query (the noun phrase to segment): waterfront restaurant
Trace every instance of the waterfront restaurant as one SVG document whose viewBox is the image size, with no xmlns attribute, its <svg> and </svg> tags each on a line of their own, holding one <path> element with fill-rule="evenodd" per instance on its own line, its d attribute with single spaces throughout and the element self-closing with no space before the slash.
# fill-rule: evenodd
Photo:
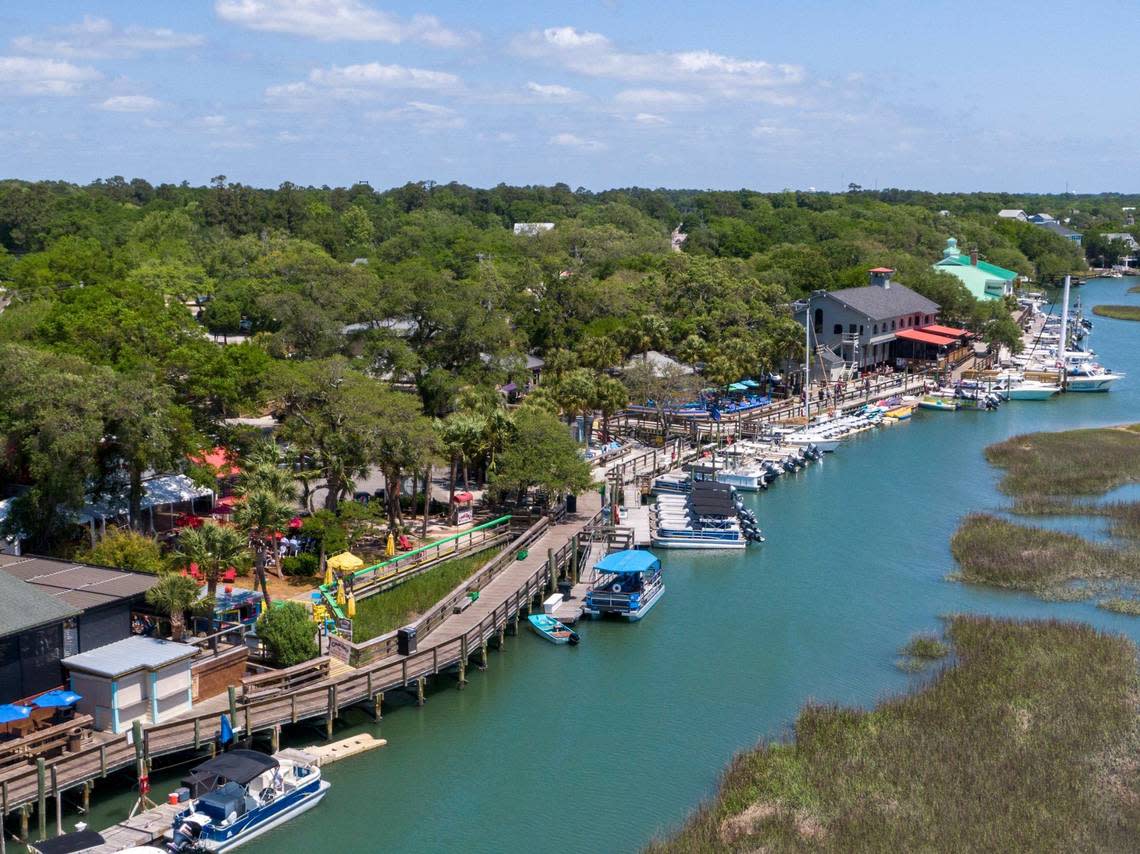
<svg viewBox="0 0 1140 854">
<path fill-rule="evenodd" d="M 897 359 L 904 360 L 907 365 L 916 362 L 934 363 L 939 365 L 950 364 L 956 365 L 974 353 L 971 343 L 973 335 L 967 330 L 935 324 L 931 324 L 921 328 L 900 330 L 896 334 L 895 354 Z"/>
</svg>

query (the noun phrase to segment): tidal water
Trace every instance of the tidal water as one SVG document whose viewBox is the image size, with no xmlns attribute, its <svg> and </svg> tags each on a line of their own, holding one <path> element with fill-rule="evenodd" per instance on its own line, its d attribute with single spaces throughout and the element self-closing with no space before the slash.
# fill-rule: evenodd
<svg viewBox="0 0 1140 854">
<path fill-rule="evenodd" d="M 508 638 L 506 652 L 492 654 L 487 672 L 469 671 L 470 685 L 461 692 L 445 674 L 422 709 L 407 703 L 390 704 L 380 725 L 354 712 L 337 735 L 368 729 L 389 741 L 387 748 L 327 768 L 332 790 L 320 807 L 245 847 L 252 854 L 279 851 L 434 851 L 499 852 L 544 844 L 575 851 L 628 852 L 677 827 L 701 800 L 713 794 L 720 771 L 734 754 L 762 738 L 783 737 L 806 700 L 865 706 L 917 684 L 894 666 L 898 650 L 914 632 L 940 631 L 942 615 L 963 612 L 1082 620 L 1140 641 L 1140 618 L 1111 614 L 1088 603 L 1048 603 L 1023 595 L 969 587 L 946 578 L 954 569 L 948 543 L 961 515 L 974 510 L 999 510 L 1005 503 L 995 487 L 999 475 L 983 460 L 983 447 L 1017 433 L 1140 421 L 1140 324 L 1095 317 L 1092 345 L 1105 365 L 1130 374 L 1108 394 L 1071 394 L 1050 402 L 1009 402 L 996 412 L 918 412 L 911 421 L 858 436 L 815 465 L 751 499 L 769 541 L 740 555 L 663 552 L 667 593 L 650 617 L 638 624 L 583 622 L 579 648 L 555 648 L 527 633 Z M 1126 279 L 1092 281 L 1080 291 L 1087 313 L 1095 303 L 1140 301 Z M 119 818 L 131 799 L 125 793 L 102 801 L 91 820 L 97 828 Z M 295 736 L 294 744 L 321 738 L 315 728 Z M 162 781 L 178 778 L 175 772 L 156 776 L 156 792 L 165 793 Z"/>
</svg>

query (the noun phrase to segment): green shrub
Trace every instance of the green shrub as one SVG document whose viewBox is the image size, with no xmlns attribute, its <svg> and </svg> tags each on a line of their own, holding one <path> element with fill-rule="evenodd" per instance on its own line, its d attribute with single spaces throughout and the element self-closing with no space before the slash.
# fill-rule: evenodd
<svg viewBox="0 0 1140 854">
<path fill-rule="evenodd" d="M 319 651 L 315 639 L 316 628 L 304 606 L 299 603 L 287 601 L 274 604 L 262 615 L 257 624 L 257 635 L 264 643 L 274 664 L 283 667 L 287 667 L 304 662 L 317 656 Z"/>
<path fill-rule="evenodd" d="M 90 549 L 80 551 L 75 556 L 76 561 L 102 566 L 156 573 L 164 568 L 164 563 L 158 543 L 152 537 L 127 529 L 111 530 Z"/>
<path fill-rule="evenodd" d="M 286 576 L 295 577 L 310 577 L 317 574 L 319 567 L 319 556 L 311 552 L 303 552 L 295 556 L 285 557 L 282 562 L 282 570 Z"/>
</svg>

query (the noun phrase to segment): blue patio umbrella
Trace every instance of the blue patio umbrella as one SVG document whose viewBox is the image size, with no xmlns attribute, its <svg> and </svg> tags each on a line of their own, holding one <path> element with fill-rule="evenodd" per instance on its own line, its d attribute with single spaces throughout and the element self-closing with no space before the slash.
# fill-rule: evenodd
<svg viewBox="0 0 1140 854">
<path fill-rule="evenodd" d="M 20 720 L 26 719 L 31 715 L 32 709 L 30 706 L 23 706 L 11 704 L 0 705 L 0 724 L 6 724 Z"/>
<path fill-rule="evenodd" d="M 45 693 L 36 698 L 32 701 L 34 706 L 38 708 L 62 708 L 71 706 L 81 700 L 82 696 L 73 691 L 65 689 L 57 689 Z"/>
</svg>

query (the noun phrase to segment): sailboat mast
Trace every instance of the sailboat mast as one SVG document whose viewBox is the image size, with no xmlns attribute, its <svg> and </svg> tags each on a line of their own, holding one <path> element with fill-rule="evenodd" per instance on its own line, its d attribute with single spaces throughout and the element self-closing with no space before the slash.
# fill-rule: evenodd
<svg viewBox="0 0 1140 854">
<path fill-rule="evenodd" d="M 1066 355 L 1067 345 L 1068 322 L 1070 295 L 1071 276 L 1066 275 L 1064 281 L 1062 312 L 1059 351 L 1058 351 L 1061 364 L 1061 369 L 1062 385 L 1066 385 L 1067 373 Z"/>
<path fill-rule="evenodd" d="M 811 297 L 809 293 L 805 310 L 805 355 L 804 382 L 805 422 L 810 421 L 810 341 L 811 307 Z"/>
</svg>

